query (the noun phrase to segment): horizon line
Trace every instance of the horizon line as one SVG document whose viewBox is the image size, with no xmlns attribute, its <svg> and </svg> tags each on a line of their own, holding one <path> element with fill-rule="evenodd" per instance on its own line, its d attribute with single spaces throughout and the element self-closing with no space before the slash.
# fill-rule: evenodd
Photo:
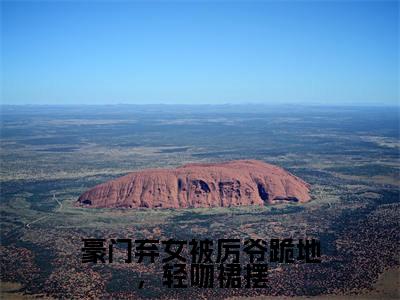
<svg viewBox="0 0 400 300">
<path fill-rule="evenodd" d="M 394 103 L 338 103 L 334 104 L 330 103 L 299 103 L 295 102 L 273 103 L 248 102 L 232 103 L 228 102 L 224 103 L 165 103 L 160 103 L 109 103 L 89 104 L 83 103 L 79 104 L 75 103 L 58 103 L 54 104 L 42 103 L 44 104 L 36 103 L 16 104 L 4 103 L 0 103 L 1 108 L 2 107 L 12 106 L 17 107 L 38 106 L 45 107 L 43 106 L 60 107 L 71 107 L 82 106 L 86 107 L 103 106 L 213 106 L 215 107 L 228 106 L 259 105 L 264 106 L 286 106 L 290 105 L 305 106 L 311 106 L 340 107 L 400 107 L 400 102 Z"/>
</svg>

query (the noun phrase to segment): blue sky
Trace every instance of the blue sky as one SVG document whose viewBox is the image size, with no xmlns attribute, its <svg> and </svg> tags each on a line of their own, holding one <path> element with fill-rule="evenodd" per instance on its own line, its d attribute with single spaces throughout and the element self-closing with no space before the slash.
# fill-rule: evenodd
<svg viewBox="0 0 400 300">
<path fill-rule="evenodd" d="M 383 1 L 280 1 L 225 1 L 171 2 L 167 1 L 129 2 L 85 1 L 50 2 L 38 1 L 2 1 L 1 5 L 2 13 L 2 84 L 1 103 L 6 104 L 73 104 L 162 103 L 209 104 L 258 102 L 269 104 L 289 103 L 300 104 L 344 104 L 365 105 L 372 104 L 397 105 L 399 100 L 399 3 Z"/>
</svg>

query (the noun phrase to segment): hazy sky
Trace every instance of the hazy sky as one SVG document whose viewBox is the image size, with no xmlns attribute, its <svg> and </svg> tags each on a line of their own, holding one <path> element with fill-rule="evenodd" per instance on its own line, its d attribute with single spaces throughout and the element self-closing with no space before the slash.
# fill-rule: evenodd
<svg viewBox="0 0 400 300">
<path fill-rule="evenodd" d="M 63 2 L 23 1 L 2 2 L 2 104 L 36 104 L 175 103 L 229 103 L 260 102 L 264 103 L 397 104 L 399 100 L 399 3 L 380 1 L 369 2 L 363 1 L 295 1 L 257 1 L 179 2 L 157 1 L 143 2 L 71 1 Z"/>
</svg>

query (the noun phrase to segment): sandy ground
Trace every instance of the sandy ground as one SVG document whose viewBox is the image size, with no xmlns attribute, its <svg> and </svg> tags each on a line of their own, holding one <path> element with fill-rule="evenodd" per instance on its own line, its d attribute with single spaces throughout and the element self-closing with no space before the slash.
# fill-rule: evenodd
<svg viewBox="0 0 400 300">
<path fill-rule="evenodd" d="M 36 299 L 40 298 L 46 300 L 51 299 L 53 298 L 45 297 L 45 295 L 26 295 L 19 291 L 23 286 L 18 283 L 10 282 L 0 282 L 0 299 L 9 300 L 19 300 Z"/>
</svg>

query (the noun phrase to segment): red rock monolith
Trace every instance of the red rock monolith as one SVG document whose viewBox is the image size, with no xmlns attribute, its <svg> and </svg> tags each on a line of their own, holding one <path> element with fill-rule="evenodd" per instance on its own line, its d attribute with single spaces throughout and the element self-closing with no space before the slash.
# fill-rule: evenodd
<svg viewBox="0 0 400 300">
<path fill-rule="evenodd" d="M 279 167 L 258 160 L 238 160 L 221 163 L 203 163 L 189 164 L 173 169 L 150 169 L 134 172 L 96 186 L 81 195 L 78 200 L 78 205 L 91 207 L 112 208 L 178 208 L 201 207 L 220 207 L 258 205 L 266 205 L 284 201 L 295 202 L 306 202 L 310 200 L 308 184 L 299 178 Z"/>
</svg>

